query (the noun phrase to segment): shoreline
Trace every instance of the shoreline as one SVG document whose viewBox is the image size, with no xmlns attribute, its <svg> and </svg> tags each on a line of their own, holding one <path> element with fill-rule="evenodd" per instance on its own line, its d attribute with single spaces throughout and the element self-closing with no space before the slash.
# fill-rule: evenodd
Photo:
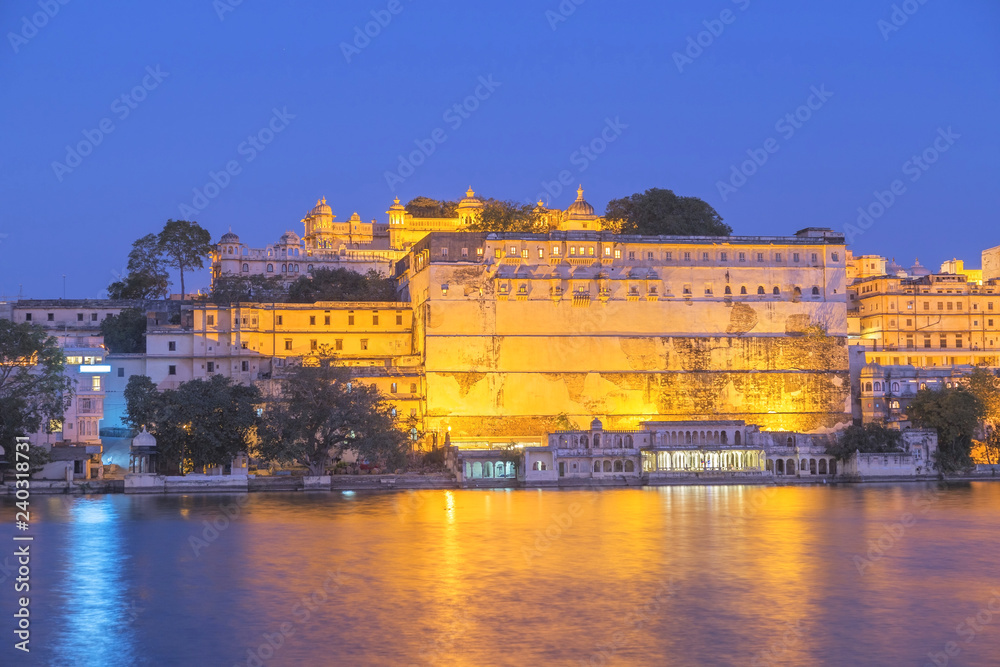
<svg viewBox="0 0 1000 667">
<path fill-rule="evenodd" d="M 188 484 L 178 483 L 169 488 L 147 489 L 137 492 L 126 492 L 124 480 L 53 481 L 41 480 L 31 482 L 31 493 L 39 495 L 111 495 L 117 494 L 141 496 L 161 495 L 207 495 L 257 493 L 290 493 L 379 492 L 424 490 L 561 490 L 650 489 L 666 487 L 743 486 L 778 487 L 793 486 L 840 486 L 874 484 L 902 484 L 935 482 L 952 483 L 979 481 L 1000 481 L 1000 476 L 988 474 L 945 476 L 845 478 L 706 478 L 688 477 L 651 483 L 637 478 L 567 479 L 555 482 L 527 484 L 520 480 L 510 480 L 505 483 L 461 483 L 447 475 L 423 475 L 419 476 L 391 475 L 350 478 L 335 475 L 329 484 L 310 484 L 307 489 L 304 477 L 247 478 L 247 484 L 233 484 L 234 477 L 220 477 L 218 486 L 202 479 Z M 14 481 L 0 485 L 0 496 L 15 496 Z"/>
</svg>

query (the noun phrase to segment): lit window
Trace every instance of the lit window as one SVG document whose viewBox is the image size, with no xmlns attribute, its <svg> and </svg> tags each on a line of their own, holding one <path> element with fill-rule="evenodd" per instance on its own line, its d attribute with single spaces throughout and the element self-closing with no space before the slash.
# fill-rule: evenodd
<svg viewBox="0 0 1000 667">
<path fill-rule="evenodd" d="M 495 255 L 496 260 L 497 259 L 501 258 L 502 254 L 502 252 L 500 248 L 496 248 L 494 253 Z"/>
<path fill-rule="evenodd" d="M 606 246 L 604 249 L 604 255 L 607 256 L 611 256 L 611 248 Z"/>
<path fill-rule="evenodd" d="M 575 246 L 571 246 L 570 249 L 570 254 L 571 256 L 575 256 L 576 254 L 576 248 Z"/>
<path fill-rule="evenodd" d="M 521 257 L 524 259 L 528 259 L 529 255 L 529 251 L 527 249 L 523 249 L 521 252 Z"/>
<path fill-rule="evenodd" d="M 91 377 L 91 391 L 101 391 L 101 376 L 95 375 Z"/>
<path fill-rule="evenodd" d="M 541 246 L 538 249 L 538 258 L 540 259 L 544 259 L 544 250 Z"/>
<path fill-rule="evenodd" d="M 588 255 L 590 256 L 594 256 L 595 254 L 595 248 L 593 247 L 589 247 L 588 250 Z"/>
<path fill-rule="evenodd" d="M 553 246 L 551 252 L 552 256 L 559 256 L 560 254 L 560 247 L 558 246 Z"/>
</svg>

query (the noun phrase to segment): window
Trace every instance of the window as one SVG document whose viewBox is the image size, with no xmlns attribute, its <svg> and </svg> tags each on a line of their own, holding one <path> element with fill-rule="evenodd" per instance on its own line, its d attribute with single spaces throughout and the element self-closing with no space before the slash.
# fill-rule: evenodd
<svg viewBox="0 0 1000 667">
<path fill-rule="evenodd" d="M 614 254 L 615 259 L 621 259 L 622 257 L 622 251 L 619 249 L 615 249 Z"/>
<path fill-rule="evenodd" d="M 956 310 L 961 311 L 963 310 L 963 303 L 961 302 L 956 302 Z"/>
<path fill-rule="evenodd" d="M 318 340 L 316 339 L 310 339 L 310 351 L 317 351 L 318 349 Z"/>
<path fill-rule="evenodd" d="M 441 250 L 441 255 L 444 259 L 448 257 L 448 249 L 447 247 L 443 247 L 439 250 Z"/>
<path fill-rule="evenodd" d="M 292 339 L 285 339 L 284 342 L 284 349 L 287 351 L 291 351 L 293 348 L 293 343 Z"/>
<path fill-rule="evenodd" d="M 54 313 L 48 313 L 47 316 L 47 321 L 51 321 L 50 322 L 54 321 Z"/>
<path fill-rule="evenodd" d="M 746 260 L 746 253 L 742 252 L 738 253 L 738 258 L 740 262 L 745 262 Z"/>
<path fill-rule="evenodd" d="M 396 407 L 392 407 L 390 411 L 391 416 L 394 418 L 397 416 L 397 409 Z"/>
<path fill-rule="evenodd" d="M 84 314 L 82 313 L 78 313 L 77 316 L 77 320 L 78 322 L 82 322 L 84 319 Z"/>
<path fill-rule="evenodd" d="M 780 290 L 778 286 L 774 286 L 772 291 L 773 295 L 777 296 L 780 295 Z"/>
<path fill-rule="evenodd" d="M 210 373 L 214 373 L 215 371 L 215 363 L 213 362 L 207 362 L 207 372 Z"/>
<path fill-rule="evenodd" d="M 538 258 L 540 259 L 544 259 L 544 248 L 540 247 L 538 249 Z"/>
<path fill-rule="evenodd" d="M 29 321 L 28 322 L 32 321 L 32 314 L 30 313 L 26 313 L 25 316 L 25 321 Z"/>
<path fill-rule="evenodd" d="M 500 248 L 496 248 L 494 252 L 494 255 L 496 259 L 497 259 L 501 258 L 502 254 L 502 252 Z"/>
<path fill-rule="evenodd" d="M 775 260 L 776 262 L 780 262 L 782 261 L 782 257 L 781 253 L 775 253 Z"/>
<path fill-rule="evenodd" d="M 410 393 L 414 395 L 417 391 L 417 387 L 416 383 L 411 383 L 410 386 Z"/>
<path fill-rule="evenodd" d="M 276 318 L 276 324 L 279 326 L 283 325 L 283 316 L 279 314 Z"/>
<path fill-rule="evenodd" d="M 551 250 L 551 254 L 554 256 L 559 256 L 560 254 L 560 247 L 558 246 L 553 246 Z"/>
<path fill-rule="evenodd" d="M 509 249 L 508 255 L 511 256 L 516 256 L 517 254 L 517 248 L 514 246 L 510 246 Z"/>
<path fill-rule="evenodd" d="M 673 253 L 671 252 L 666 252 L 665 254 L 665 258 L 668 262 L 673 260 Z M 632 253 L 630 253 L 630 260 L 632 257 Z"/>
<path fill-rule="evenodd" d="M 604 256 L 609 257 L 611 256 L 611 247 L 607 246 L 605 247 L 604 248 Z"/>
<path fill-rule="evenodd" d="M 247 361 L 242 361 L 241 364 L 241 371 L 244 372 L 248 372 L 249 370 L 249 362 Z"/>
<path fill-rule="evenodd" d="M 800 254 L 798 253 L 793 253 L 793 262 L 798 263 L 800 260 Z"/>
<path fill-rule="evenodd" d="M 397 383 L 393 382 L 391 385 L 391 393 L 398 393 L 398 390 Z"/>
<path fill-rule="evenodd" d="M 730 286 L 727 285 L 725 288 L 724 293 L 727 296 L 732 294 L 732 292 Z"/>
<path fill-rule="evenodd" d="M 349 313 L 348 318 L 348 325 L 352 327 L 355 323 L 355 317 L 353 313 Z"/>
<path fill-rule="evenodd" d="M 461 251 L 461 256 L 466 259 L 469 255 L 469 253 L 468 248 L 462 248 Z"/>
<path fill-rule="evenodd" d="M 309 318 L 309 322 L 310 326 L 315 326 L 316 324 L 316 317 L 314 316 L 310 316 Z"/>
<path fill-rule="evenodd" d="M 267 264 L 266 270 L 269 274 L 270 273 L 274 272 L 274 269 L 273 264 Z"/>
<path fill-rule="evenodd" d="M 124 374 L 125 369 L 121 367 L 117 369 L 117 377 L 121 378 L 125 376 L 125 372 Z"/>
<path fill-rule="evenodd" d="M 325 315 L 324 318 L 324 325 L 326 326 L 330 326 L 331 324 L 331 316 L 329 315 Z"/>
<path fill-rule="evenodd" d="M 939 312 L 940 311 L 944 310 L 944 304 L 943 302 L 938 302 L 937 304 Z"/>
<path fill-rule="evenodd" d="M 954 309 L 953 307 L 953 303 L 949 301 L 948 303 L 947 301 L 947 309 L 948 311 L 952 311 Z"/>
<path fill-rule="evenodd" d="M 929 335 L 925 335 L 924 338 L 924 348 L 928 348 L 928 349 L 932 347 L 931 337 Z"/>
<path fill-rule="evenodd" d="M 249 267 L 248 263 L 243 263 L 242 267 L 242 271 L 245 272 L 249 272 Z"/>
<path fill-rule="evenodd" d="M 691 260 L 691 256 L 690 252 L 685 252 L 684 255 L 684 261 L 689 261 Z"/>
<path fill-rule="evenodd" d="M 923 309 L 926 311 L 930 310 L 930 304 L 928 301 L 924 301 L 923 304 Z"/>
<path fill-rule="evenodd" d="M 168 351 L 176 351 L 176 342 L 174 341 L 169 341 L 168 344 Z"/>
<path fill-rule="evenodd" d="M 747 295 L 747 290 L 746 286 L 741 286 L 740 290 L 740 294 L 743 295 Z"/>
<path fill-rule="evenodd" d="M 702 255 L 702 261 L 709 261 L 709 253 L 707 252 L 703 252 Z"/>
<path fill-rule="evenodd" d="M 379 316 L 377 313 L 373 313 L 372 320 L 373 318 L 373 325 L 377 326 L 379 323 Z"/>
<path fill-rule="evenodd" d="M 759 295 L 763 295 L 765 294 L 765 290 L 763 286 L 758 286 L 757 293 Z"/>
<path fill-rule="evenodd" d="M 947 342 L 947 337 L 945 334 L 941 334 L 940 337 L 940 348 L 944 349 L 948 347 Z"/>
<path fill-rule="evenodd" d="M 684 295 L 686 295 L 690 296 L 691 294 L 691 286 L 687 284 L 685 284 L 682 289 L 683 296 Z"/>
<path fill-rule="evenodd" d="M 726 252 L 721 252 L 720 255 L 720 260 L 724 262 L 728 261 L 728 253 Z"/>
<path fill-rule="evenodd" d="M 635 260 L 635 253 L 634 251 L 630 251 L 629 254 L 628 259 L 631 260 Z"/>
<path fill-rule="evenodd" d="M 587 252 L 588 255 L 590 256 L 594 256 L 595 254 L 595 248 L 593 247 L 588 247 Z"/>
<path fill-rule="evenodd" d="M 249 349 L 249 346 L 247 341 L 243 341 L 242 343 L 241 341 L 241 348 L 244 349 Z"/>
<path fill-rule="evenodd" d="M 994 321 L 993 319 L 989 319 L 988 321 L 987 319 L 987 324 L 989 327 L 993 327 L 994 325 Z"/>
<path fill-rule="evenodd" d="M 762 253 L 757 253 L 757 261 L 759 262 L 763 262 L 764 260 L 764 254 Z"/>
<path fill-rule="evenodd" d="M 833 252 L 832 255 L 832 261 L 835 262 L 839 262 L 839 253 L 837 252 Z"/>
<path fill-rule="evenodd" d="M 364 351 L 368 350 L 368 343 L 369 343 L 368 339 L 361 339 L 360 344 L 360 349 Z"/>
<path fill-rule="evenodd" d="M 213 315 L 207 315 L 207 325 L 210 326 L 214 326 L 215 324 L 215 316 Z"/>
<path fill-rule="evenodd" d="M 570 246 L 570 254 L 571 256 L 575 256 L 576 254 L 576 247 L 574 246 Z"/>
<path fill-rule="evenodd" d="M 706 284 L 704 290 L 704 294 L 707 296 L 711 296 L 713 293 L 713 289 L 711 284 Z"/>
<path fill-rule="evenodd" d="M 101 391 L 101 376 L 97 375 L 93 375 L 95 376 L 91 376 L 91 391 Z"/>
<path fill-rule="evenodd" d="M 395 322 L 397 326 L 402 326 L 403 324 L 403 315 L 399 313 L 396 314 Z"/>
<path fill-rule="evenodd" d="M 813 263 L 817 263 L 818 261 L 818 254 L 816 253 L 812 253 L 811 256 L 811 260 Z"/>
<path fill-rule="evenodd" d="M 342 351 L 343 349 L 343 339 L 336 339 L 335 342 L 335 350 L 338 351 Z"/>
<path fill-rule="evenodd" d="M 961 335 L 956 335 L 956 340 L 955 347 L 958 348 L 962 348 L 963 346 L 963 340 Z"/>
</svg>

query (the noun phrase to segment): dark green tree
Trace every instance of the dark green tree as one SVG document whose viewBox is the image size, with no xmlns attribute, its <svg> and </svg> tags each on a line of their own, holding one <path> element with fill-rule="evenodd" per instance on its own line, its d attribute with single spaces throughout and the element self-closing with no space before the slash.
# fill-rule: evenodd
<svg viewBox="0 0 1000 667">
<path fill-rule="evenodd" d="M 971 455 L 972 442 L 984 413 L 984 406 L 977 396 L 964 387 L 954 387 L 937 390 L 925 389 L 919 391 L 907 410 L 907 416 L 919 426 L 936 430 L 938 435 L 938 451 L 937 460 L 938 468 L 944 472 L 952 472 L 969 467 L 972 463 Z"/>
<path fill-rule="evenodd" d="M 535 212 L 535 206 L 511 201 L 502 201 L 488 198 L 480 210 L 478 216 L 474 222 L 468 226 L 468 231 L 483 232 L 539 233 L 547 231 L 547 227 L 539 214 Z"/>
<path fill-rule="evenodd" d="M 452 218 L 457 217 L 457 212 L 458 202 L 454 201 L 441 201 L 421 196 L 415 198 L 405 205 L 407 212 L 414 217 L 419 218 Z"/>
<path fill-rule="evenodd" d="M 847 460 L 854 452 L 869 453 L 886 453 L 903 451 L 902 444 L 902 435 L 900 431 L 889 428 L 882 422 L 873 422 L 862 425 L 852 424 L 839 436 L 835 444 L 827 447 L 827 452 L 842 460 Z"/>
<path fill-rule="evenodd" d="M 162 397 L 156 386 L 148 376 L 140 375 L 134 375 L 130 377 L 124 392 L 124 398 L 126 403 L 125 416 L 121 419 L 124 424 L 139 432 L 144 425 L 151 432 L 156 431 L 156 421 L 162 410 Z"/>
<path fill-rule="evenodd" d="M 339 460 L 346 450 L 355 450 L 360 457 L 384 466 L 395 467 L 403 463 L 408 446 L 407 435 L 398 425 L 392 407 L 376 387 L 352 380 L 349 369 L 335 366 L 327 350 L 309 365 L 293 365 L 278 382 L 278 390 L 267 404 L 257 455 L 264 460 L 286 463 L 296 461 L 307 466 L 311 475 L 322 476 L 332 461 Z"/>
<path fill-rule="evenodd" d="M 288 289 L 288 301 L 292 303 L 315 303 L 321 301 L 396 301 L 395 283 L 392 278 L 385 278 L 373 270 L 363 275 L 349 269 L 316 269 L 311 277 L 305 276 L 299 277 Z"/>
<path fill-rule="evenodd" d="M 0 441 L 3 445 L 7 462 L 15 462 L 15 438 L 36 432 L 53 420 L 60 420 L 72 397 L 72 383 L 64 374 L 66 360 L 56 338 L 49 336 L 41 326 L 0 319 Z"/>
<path fill-rule="evenodd" d="M 732 233 L 731 227 L 723 223 L 722 219 L 712 206 L 697 197 L 682 197 L 667 189 L 654 188 L 627 197 L 610 201 L 607 206 L 605 215 L 609 228 L 616 233 L 638 235 L 727 236 Z"/>
<path fill-rule="evenodd" d="M 135 308 L 122 309 L 119 315 L 112 315 L 102 320 L 100 328 L 106 345 L 109 351 L 114 354 L 131 353 L 146 353 L 146 347 L 145 336 L 147 328 L 147 320 L 146 315 L 142 310 Z"/>
<path fill-rule="evenodd" d="M 171 219 L 167 221 L 158 236 L 158 245 L 169 266 L 178 269 L 180 277 L 180 284 L 182 297 L 186 295 L 185 288 L 184 274 L 186 270 L 200 269 L 204 267 L 204 260 L 212 250 L 210 233 L 195 222 Z"/>
<path fill-rule="evenodd" d="M 216 278 L 213 282 L 210 300 L 217 305 L 226 305 L 234 303 L 252 303 L 283 302 L 288 299 L 288 290 L 280 276 L 268 276 L 256 274 L 246 277 L 235 275 L 227 275 Z"/>
<path fill-rule="evenodd" d="M 128 257 L 127 274 L 121 279 L 108 286 L 108 298 L 119 300 L 140 300 L 165 298 L 169 293 L 169 273 L 158 236 L 154 234 L 148 234 L 134 242 Z"/>
</svg>

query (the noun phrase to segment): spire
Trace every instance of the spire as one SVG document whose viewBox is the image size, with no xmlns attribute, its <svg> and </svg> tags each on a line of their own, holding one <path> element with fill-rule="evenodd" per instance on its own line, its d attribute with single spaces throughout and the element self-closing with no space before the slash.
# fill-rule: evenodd
<svg viewBox="0 0 1000 667">
<path fill-rule="evenodd" d="M 578 196 L 577 201 L 583 201 L 583 196 L 584 190 L 582 184 L 580 184 L 578 190 Z"/>
</svg>

